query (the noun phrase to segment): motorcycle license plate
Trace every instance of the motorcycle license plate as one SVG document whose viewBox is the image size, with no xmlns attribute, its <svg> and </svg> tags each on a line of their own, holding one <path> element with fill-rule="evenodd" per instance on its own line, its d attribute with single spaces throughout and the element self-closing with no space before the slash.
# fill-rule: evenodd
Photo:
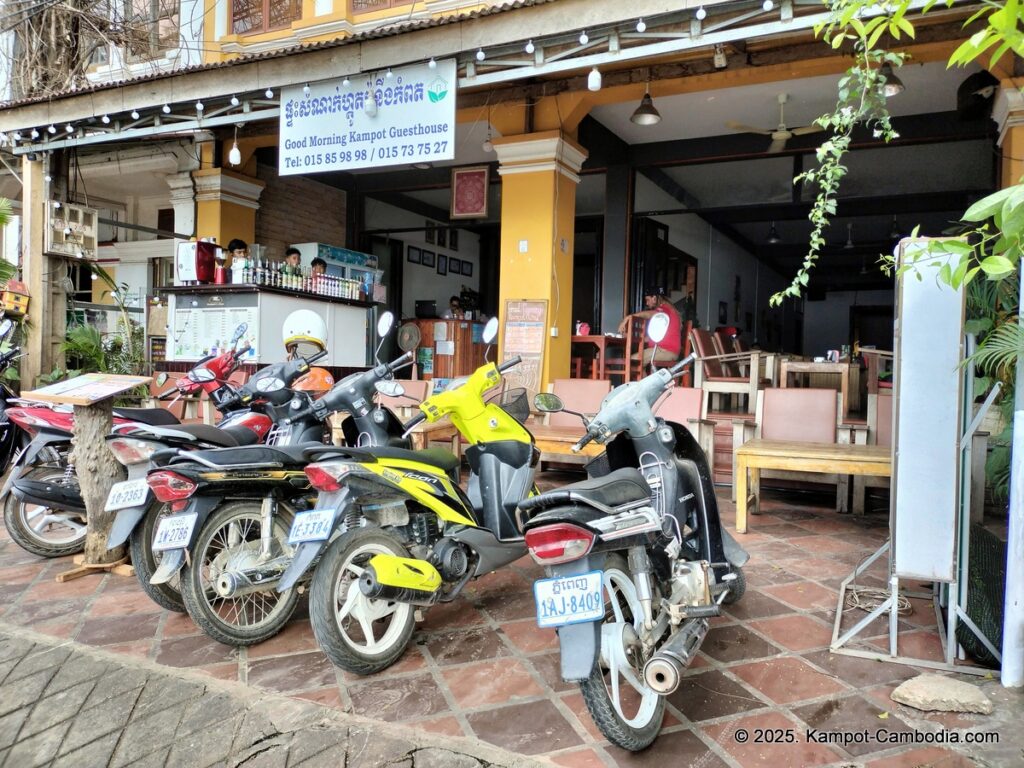
<svg viewBox="0 0 1024 768">
<path fill-rule="evenodd" d="M 115 511 L 131 507 L 142 506 L 148 497 L 149 488 L 144 478 L 116 483 L 110 490 L 106 503 L 105 511 Z"/>
<path fill-rule="evenodd" d="M 197 518 L 197 513 L 191 513 L 169 516 L 162 519 L 154 537 L 153 547 L 154 551 L 161 551 L 182 548 L 188 544 Z"/>
<path fill-rule="evenodd" d="M 576 623 L 593 621 L 601 619 L 605 612 L 602 588 L 602 574 L 599 570 L 582 574 L 544 579 L 534 582 L 534 588 L 537 611 L 537 623 L 542 628 L 550 628 Z"/>
<path fill-rule="evenodd" d="M 294 544 L 306 542 L 327 540 L 331 532 L 335 515 L 335 509 L 315 509 L 298 513 L 295 517 L 289 533 L 288 542 Z"/>
</svg>

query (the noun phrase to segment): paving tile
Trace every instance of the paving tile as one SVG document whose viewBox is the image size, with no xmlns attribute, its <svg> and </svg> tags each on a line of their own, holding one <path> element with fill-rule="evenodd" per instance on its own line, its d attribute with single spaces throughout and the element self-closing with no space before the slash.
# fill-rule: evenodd
<svg viewBox="0 0 1024 768">
<path fill-rule="evenodd" d="M 141 591 L 133 580 L 131 586 L 134 588 L 130 591 L 110 593 L 107 589 L 93 601 L 88 613 L 88 618 L 93 618 L 131 614 L 150 614 L 161 610 L 145 593 Z"/>
<path fill-rule="evenodd" d="M 237 661 L 231 663 L 215 664 L 211 665 L 196 667 L 194 671 L 202 673 L 221 680 L 237 681 L 239 678 Z"/>
<path fill-rule="evenodd" d="M 664 768 L 668 766 L 700 766 L 700 768 L 726 768 L 727 764 L 719 757 L 709 750 L 708 746 L 691 730 L 678 730 L 667 733 L 662 733 L 651 746 L 639 753 L 632 753 L 614 746 L 604 748 L 616 764 L 625 768 Z"/>
<path fill-rule="evenodd" d="M 773 525 L 758 525 L 756 529 L 757 533 L 786 541 L 794 538 L 812 536 L 813 532 L 807 529 L 791 523 L 781 523 Z"/>
<path fill-rule="evenodd" d="M 298 693 L 292 695 L 296 698 L 307 700 L 324 706 L 344 711 L 345 707 L 342 701 L 340 692 L 337 685 L 327 687 Z"/>
<path fill-rule="evenodd" d="M 703 726 L 704 732 L 716 741 L 742 768 L 760 768 L 780 766 L 791 766 L 803 768 L 828 764 L 840 760 L 840 753 L 826 745 L 807 743 L 801 727 L 778 712 L 771 711 L 742 717 L 716 724 Z M 760 743 L 755 738 L 755 731 L 777 729 L 787 735 L 792 732 L 792 743 Z M 736 738 L 739 731 L 745 731 L 746 737 Z"/>
<path fill-rule="evenodd" d="M 668 696 L 668 702 L 689 720 L 697 722 L 746 712 L 768 706 L 721 670 L 711 670 L 701 673 L 684 677 L 676 691 Z"/>
<path fill-rule="evenodd" d="M 482 662 L 447 669 L 441 674 L 457 705 L 463 709 L 471 709 L 486 705 L 511 702 L 517 699 L 537 697 L 543 694 L 543 690 L 521 661 L 511 659 Z"/>
<path fill-rule="evenodd" d="M 778 647 L 758 636 L 742 625 L 732 625 L 723 627 L 715 627 L 710 630 L 701 647 L 702 653 L 719 662 L 729 662 L 753 659 L 769 656 L 773 656 L 781 652 Z"/>
<path fill-rule="evenodd" d="M 606 764 L 604 760 L 598 752 L 592 748 L 586 748 L 567 751 L 557 755 L 553 755 L 548 758 L 556 765 L 567 768 L 605 768 Z"/>
<path fill-rule="evenodd" d="M 388 679 L 349 686 L 348 693 L 352 703 L 354 713 L 362 716 L 389 721 L 404 719 L 421 719 L 428 716 L 440 714 L 449 708 L 443 694 L 432 676 L 427 673 L 407 677 Z"/>
<path fill-rule="evenodd" d="M 938 747 L 925 747 L 906 751 L 890 756 L 875 759 L 866 763 L 866 768 L 974 768 L 980 764 L 967 757 L 956 752 Z"/>
<path fill-rule="evenodd" d="M 81 601 L 73 599 L 43 599 L 33 602 L 23 602 L 7 611 L 4 615 L 4 621 L 21 626 L 33 626 L 38 624 L 51 623 L 58 620 L 66 622 L 69 616 L 77 616 L 81 609 Z"/>
<path fill-rule="evenodd" d="M 335 683 L 335 668 L 318 649 L 317 651 L 253 660 L 248 663 L 247 683 L 251 685 L 283 693 L 321 688 Z"/>
<path fill-rule="evenodd" d="M 799 521 L 794 524 L 816 534 L 847 534 L 854 530 L 858 529 L 850 522 L 851 518 L 844 516 L 834 515 L 830 517 L 816 517 L 809 519 Z"/>
<path fill-rule="evenodd" d="M 476 737 L 498 746 L 521 754 L 535 755 L 581 745 L 583 741 L 562 714 L 548 700 L 514 705 L 468 714 L 467 719 Z"/>
<path fill-rule="evenodd" d="M 817 554 L 824 556 L 832 556 L 837 554 L 860 550 L 860 544 L 845 539 L 840 535 L 820 535 L 816 534 L 800 539 L 799 544 L 800 548 L 808 553 Z"/>
<path fill-rule="evenodd" d="M 790 650 L 803 651 L 821 647 L 826 647 L 831 643 L 832 627 L 805 615 L 793 615 L 759 620 L 749 622 L 749 626 L 766 635 L 773 641 Z"/>
<path fill-rule="evenodd" d="M 906 680 L 919 674 L 917 669 L 903 665 L 832 653 L 827 650 L 821 650 L 803 654 L 807 660 L 855 688 L 864 688 L 883 683 Z"/>
<path fill-rule="evenodd" d="M 837 592 L 810 581 L 802 581 L 788 584 L 766 586 L 761 588 L 764 593 L 798 609 L 807 610 L 814 608 L 826 608 L 836 606 L 838 598 Z"/>
<path fill-rule="evenodd" d="M 887 733 L 909 733 L 914 730 L 893 714 L 888 714 L 884 720 L 878 716 L 892 711 L 878 705 L 858 695 L 854 695 L 794 708 L 793 712 L 811 728 L 824 734 L 839 732 L 848 733 L 865 732 L 869 735 L 866 740 L 842 745 L 845 750 L 856 756 L 861 756 L 892 748 L 892 743 L 874 741 L 873 734 L 879 729 L 884 728 Z"/>
<path fill-rule="evenodd" d="M 291 621 L 275 636 L 261 643 L 251 646 L 247 650 L 248 659 L 262 658 L 267 656 L 314 650 L 318 648 L 309 620 Z"/>
<path fill-rule="evenodd" d="M 772 562 L 806 557 L 806 553 L 798 547 L 791 543 L 775 539 L 765 543 L 744 545 L 752 557 Z"/>
<path fill-rule="evenodd" d="M 944 661 L 944 657 L 941 640 L 936 630 L 923 630 L 914 632 L 902 632 L 898 634 L 897 654 L 911 659 L 916 659 L 932 661 Z M 869 640 L 869 644 L 887 652 L 889 647 L 887 639 Z"/>
<path fill-rule="evenodd" d="M 783 657 L 730 667 L 730 672 L 777 703 L 787 703 L 836 694 L 847 690 L 845 686 L 832 677 L 816 671 L 802 660 L 790 657 Z"/>
<path fill-rule="evenodd" d="M 77 641 L 91 645 L 107 645 L 152 638 L 156 635 L 160 620 L 160 614 L 153 613 L 144 615 L 110 616 L 90 619 L 85 622 L 75 637 Z"/>
<path fill-rule="evenodd" d="M 156 661 L 160 664 L 178 667 L 192 667 L 207 666 L 211 664 L 233 660 L 237 657 L 237 649 L 215 642 L 204 635 L 166 639 L 161 642 Z"/>
<path fill-rule="evenodd" d="M 467 735 L 458 720 L 452 716 L 445 716 L 436 718 L 412 721 L 407 721 L 403 724 L 415 729 L 442 735 L 458 737 L 464 737 Z"/>
<path fill-rule="evenodd" d="M 68 598 L 87 597 L 96 593 L 102 580 L 93 575 L 83 577 L 64 582 L 58 582 L 51 578 L 41 580 L 29 588 L 22 597 L 24 602 L 32 602 L 42 600 L 59 600 Z M 60 570 L 69 570 L 67 567 Z"/>
<path fill-rule="evenodd" d="M 114 654 L 129 656 L 141 659 L 148 659 L 150 655 L 154 643 L 154 639 L 144 639 L 128 643 L 122 643 L 104 646 L 104 650 Z"/>
<path fill-rule="evenodd" d="M 534 618 L 521 621 L 507 622 L 503 624 L 500 631 L 521 651 L 528 654 L 542 651 L 557 650 L 559 646 L 557 632 L 553 629 L 541 629 Z"/>
<path fill-rule="evenodd" d="M 163 638 L 201 634 L 201 630 L 199 628 L 186 613 L 167 612 L 162 632 Z"/>
<path fill-rule="evenodd" d="M 779 584 L 802 580 L 802 576 L 792 573 L 779 566 L 758 560 L 752 557 L 751 561 L 744 567 L 744 574 L 749 586 L 758 587 L 768 584 Z"/>
<path fill-rule="evenodd" d="M 459 598 L 449 603 L 439 604 L 431 607 L 426 611 L 424 621 L 418 625 L 419 629 L 430 632 L 450 630 L 454 627 L 463 628 L 484 625 L 489 621 L 473 604 L 469 599 Z"/>
<path fill-rule="evenodd" d="M 393 664 L 385 670 L 374 675 L 374 679 L 382 679 L 423 670 L 427 665 L 426 659 L 420 647 L 410 644 L 400 658 Z M 338 670 L 346 683 L 354 683 L 366 681 L 366 676 L 359 675 L 342 670 Z"/>
<path fill-rule="evenodd" d="M 536 617 L 536 606 L 532 590 L 528 585 L 516 592 L 488 592 L 473 602 L 476 607 L 484 611 L 497 622 Z"/>
<path fill-rule="evenodd" d="M 14 584 L 27 585 L 37 577 L 43 568 L 40 564 L 32 563 L 23 565 L 0 567 L 0 583 L 10 585 Z M 0 562 L 7 563 L 10 562 L 4 554 L 0 554 Z"/>
<path fill-rule="evenodd" d="M 489 594 L 513 594 L 529 589 L 529 583 L 514 569 L 504 568 L 484 575 L 474 580 L 467 585 L 465 592 L 467 596 L 478 597 Z"/>
<path fill-rule="evenodd" d="M 474 628 L 469 630 L 453 631 L 431 636 L 426 643 L 427 648 L 435 660 L 442 665 L 463 663 L 510 655 L 510 651 L 505 646 L 497 632 L 489 628 Z"/>
<path fill-rule="evenodd" d="M 789 570 L 797 575 L 816 580 L 822 581 L 826 578 L 844 578 L 849 575 L 852 570 L 849 564 L 824 557 L 807 557 L 805 553 L 800 559 L 788 561 L 784 566 Z"/>
<path fill-rule="evenodd" d="M 749 589 L 737 603 L 725 607 L 725 611 L 730 615 L 741 620 L 793 613 L 793 609 L 775 599 L 756 589 Z"/>
<path fill-rule="evenodd" d="M 525 663 L 533 667 L 543 680 L 553 691 L 558 692 L 573 690 L 578 688 L 578 684 L 565 682 L 561 677 L 561 667 L 560 652 L 531 656 Z"/>
</svg>

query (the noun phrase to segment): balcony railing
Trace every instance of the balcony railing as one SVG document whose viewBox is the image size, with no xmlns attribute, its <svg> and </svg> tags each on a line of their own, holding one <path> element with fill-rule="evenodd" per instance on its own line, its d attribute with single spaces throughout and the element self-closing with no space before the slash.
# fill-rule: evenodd
<svg viewBox="0 0 1024 768">
<path fill-rule="evenodd" d="M 352 10 L 354 14 L 366 13 L 391 8 L 395 8 L 412 5 L 417 0 L 352 0 Z"/>
</svg>

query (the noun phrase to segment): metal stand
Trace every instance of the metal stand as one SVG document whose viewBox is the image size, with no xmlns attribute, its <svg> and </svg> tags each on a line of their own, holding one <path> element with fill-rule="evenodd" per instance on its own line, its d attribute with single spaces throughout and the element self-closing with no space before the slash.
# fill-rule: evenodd
<svg viewBox="0 0 1024 768">
<path fill-rule="evenodd" d="M 888 557 L 889 597 L 840 636 L 847 588 L 879 558 L 890 550 L 891 538 L 857 568 L 841 583 L 830 651 L 834 653 L 881 661 L 983 676 L 992 673 L 988 668 L 955 664 L 956 658 L 964 659 L 964 651 L 956 642 L 957 623 L 962 621 L 995 657 L 1001 660 L 999 651 L 966 614 L 969 561 L 971 483 L 970 479 L 972 438 L 1002 386 L 997 383 L 963 433 L 960 443 L 960 471 L 961 483 L 958 515 L 959 541 L 959 556 L 956 580 L 948 584 L 935 582 L 931 593 L 906 591 L 899 586 L 899 575 L 894 573 L 892 558 Z M 945 661 L 939 662 L 900 656 L 898 652 L 898 603 L 900 596 L 933 599 Z M 888 654 L 844 647 L 885 611 L 889 614 L 888 630 L 889 640 Z M 973 372 L 969 367 L 965 373 L 965 403 L 973 405 Z M 973 352 L 974 340 L 969 336 L 967 347 L 968 355 Z"/>
</svg>

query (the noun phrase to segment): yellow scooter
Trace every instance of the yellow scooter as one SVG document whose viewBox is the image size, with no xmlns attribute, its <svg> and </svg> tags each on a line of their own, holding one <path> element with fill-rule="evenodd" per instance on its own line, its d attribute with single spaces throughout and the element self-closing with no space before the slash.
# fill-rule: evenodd
<svg viewBox="0 0 1024 768">
<path fill-rule="evenodd" d="M 527 554 L 514 517 L 519 501 L 537 492 L 533 480 L 540 454 L 529 431 L 522 424 L 530 412 L 525 390 L 505 392 L 502 401 L 484 400 L 485 393 L 501 383 L 501 374 L 520 362 L 518 357 L 500 364 L 489 363 L 420 404 L 421 413 L 406 425 L 407 432 L 423 421 L 435 422 L 447 415 L 469 444 L 465 452 L 470 468 L 467 492 L 459 486 L 459 459 L 444 449 L 412 451 L 389 448 L 339 449 L 339 456 L 307 466 L 305 472 L 319 494 L 317 508 L 332 517 L 332 540 L 318 562 L 312 581 L 309 603 L 311 622 L 320 647 L 334 664 L 356 674 L 370 674 L 387 668 L 402 655 L 413 633 L 415 609 L 454 600 L 472 578 L 488 573 Z M 490 341 L 496 333 L 496 320 L 486 327 L 484 339 Z"/>
</svg>

